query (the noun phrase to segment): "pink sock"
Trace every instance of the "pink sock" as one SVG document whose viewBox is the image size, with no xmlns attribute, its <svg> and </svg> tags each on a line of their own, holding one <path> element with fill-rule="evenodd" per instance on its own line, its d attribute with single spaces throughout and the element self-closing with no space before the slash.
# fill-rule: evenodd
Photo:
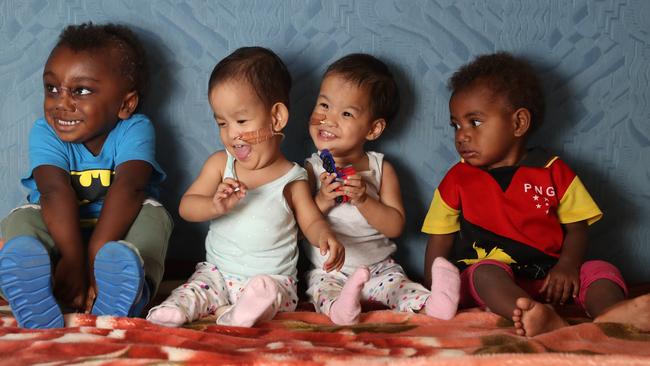
<svg viewBox="0 0 650 366">
<path fill-rule="evenodd" d="M 175 306 L 163 305 L 150 310 L 146 318 L 150 322 L 168 327 L 178 327 L 182 325 L 188 321 L 186 316 L 181 309 Z"/>
<path fill-rule="evenodd" d="M 247 327 L 252 327 L 257 321 L 264 320 L 269 320 L 273 318 L 277 311 L 273 306 L 278 296 L 279 291 L 275 282 L 270 276 L 259 275 L 252 278 L 246 286 L 240 298 L 232 308 L 221 316 L 218 320 L 219 324 Z"/>
<path fill-rule="evenodd" d="M 370 274 L 368 268 L 364 266 L 361 266 L 349 277 L 342 290 L 337 300 L 331 305 L 329 314 L 330 318 L 335 324 L 342 325 L 348 325 L 357 323 L 359 315 L 361 311 L 361 306 L 360 302 L 361 292 L 365 284 L 370 279 Z"/>
<path fill-rule="evenodd" d="M 434 261 L 431 269 L 432 275 L 432 281 L 431 294 L 425 305 L 425 311 L 427 315 L 440 319 L 447 320 L 453 318 L 457 311 L 460 294 L 460 276 L 457 268 L 443 257 L 437 257 Z"/>
</svg>

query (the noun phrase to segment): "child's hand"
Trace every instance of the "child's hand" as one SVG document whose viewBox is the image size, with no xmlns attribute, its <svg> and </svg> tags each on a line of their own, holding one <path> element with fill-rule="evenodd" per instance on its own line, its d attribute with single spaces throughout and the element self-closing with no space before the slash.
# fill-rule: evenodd
<svg viewBox="0 0 650 366">
<path fill-rule="evenodd" d="M 330 173 L 324 172 L 318 177 L 321 183 L 321 187 L 316 196 L 316 200 L 327 203 L 327 207 L 331 208 L 336 205 L 335 198 L 346 194 L 342 190 L 336 190 L 343 185 L 341 182 L 335 181 L 336 177 L 336 173 Z"/>
<path fill-rule="evenodd" d="M 217 190 L 213 198 L 213 205 L 219 214 L 224 214 L 234 207 L 246 194 L 247 188 L 244 184 L 231 178 L 226 178 L 218 185 Z"/>
<path fill-rule="evenodd" d="M 343 188 L 343 194 L 348 196 L 350 199 L 350 203 L 356 206 L 362 204 L 366 201 L 367 197 L 366 190 L 366 184 L 360 175 L 356 174 L 346 177 Z"/>
<path fill-rule="evenodd" d="M 324 263 L 323 268 L 327 273 L 333 270 L 339 271 L 343 266 L 345 258 L 345 248 L 337 239 L 335 235 L 331 231 L 327 231 L 319 236 L 319 242 L 320 254 L 324 256 L 329 252 L 329 259 Z"/>
<path fill-rule="evenodd" d="M 545 296 L 547 302 L 552 303 L 559 303 L 560 305 L 564 305 L 570 296 L 577 297 L 579 292 L 579 267 L 574 265 L 558 262 L 550 271 L 546 278 L 544 283 L 539 292 Z"/>
<path fill-rule="evenodd" d="M 76 258 L 63 256 L 57 263 L 54 273 L 54 296 L 61 301 L 64 305 L 69 306 L 78 311 L 83 311 L 85 306 L 86 294 L 88 287 L 87 274 L 83 264 L 87 263 L 83 257 Z"/>
</svg>

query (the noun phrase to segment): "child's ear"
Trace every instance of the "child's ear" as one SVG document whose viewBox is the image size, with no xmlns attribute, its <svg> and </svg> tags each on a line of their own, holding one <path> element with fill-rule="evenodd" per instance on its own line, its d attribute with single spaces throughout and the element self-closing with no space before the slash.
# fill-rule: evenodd
<svg viewBox="0 0 650 366">
<path fill-rule="evenodd" d="M 514 133 L 515 137 L 523 137 L 527 133 L 531 126 L 531 115 L 530 111 L 526 108 L 519 108 L 513 113 Z"/>
<path fill-rule="evenodd" d="M 374 121 L 373 120 L 370 130 L 366 136 L 366 140 L 367 140 L 371 141 L 376 139 L 381 135 L 384 130 L 386 126 L 386 122 L 385 119 L 381 118 Z"/>
<path fill-rule="evenodd" d="M 130 118 L 133 113 L 138 105 L 139 101 L 139 96 L 137 90 L 132 91 L 127 93 L 124 98 L 122 104 L 118 113 L 118 118 L 122 120 L 126 120 L 126 119 Z"/>
<path fill-rule="evenodd" d="M 278 102 L 273 105 L 271 109 L 272 125 L 273 131 L 278 132 L 282 131 L 288 122 L 289 114 L 288 109 L 284 103 Z"/>
</svg>

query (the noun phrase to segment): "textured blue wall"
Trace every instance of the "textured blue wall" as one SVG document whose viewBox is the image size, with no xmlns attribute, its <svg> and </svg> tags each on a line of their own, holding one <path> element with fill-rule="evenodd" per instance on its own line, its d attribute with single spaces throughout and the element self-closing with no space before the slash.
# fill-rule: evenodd
<svg viewBox="0 0 650 366">
<path fill-rule="evenodd" d="M 400 1 L 396 0 L 322 1 L 200 1 L 15 1 L 1 0 L 0 7 L 0 211 L 2 217 L 23 201 L 26 193 L 18 181 L 27 169 L 27 136 L 32 122 L 42 114 L 42 66 L 63 25 L 87 21 L 124 23 L 132 26 L 145 42 L 154 67 L 152 92 L 145 101 L 144 110 L 157 125 L 159 159 L 170 176 L 164 187 L 163 201 L 178 221 L 169 254 L 180 259 L 202 259 L 205 225 L 186 224 L 176 216 L 179 198 L 197 174 L 206 156 L 221 147 L 206 98 L 207 78 L 215 62 L 240 46 L 259 45 L 273 49 L 286 61 L 295 81 L 292 96 L 293 109 L 283 149 L 292 160 L 301 161 L 312 149 L 306 127 L 322 72 L 329 63 L 350 52 L 367 52 L 386 60 L 398 76 L 404 102 L 401 113 L 375 147 L 386 153 L 399 172 L 409 221 L 405 235 L 399 241 L 398 258 L 416 278 L 420 277 L 426 237 L 418 232 L 434 189 L 448 167 L 458 160 L 448 122 L 446 81 L 456 68 L 478 55 L 503 49 L 528 58 L 541 73 L 547 93 L 548 118 L 534 139 L 559 153 L 575 168 L 606 214 L 604 219 L 592 228 L 590 256 L 610 258 L 630 281 L 650 280 L 650 162 L 650 105 L 650 2 L 642 0 L 506 1 Z"/>
</svg>

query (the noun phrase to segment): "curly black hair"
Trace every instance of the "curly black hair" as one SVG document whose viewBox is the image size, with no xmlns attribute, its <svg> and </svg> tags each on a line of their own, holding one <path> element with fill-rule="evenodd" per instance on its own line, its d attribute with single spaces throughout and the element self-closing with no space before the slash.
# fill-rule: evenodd
<svg viewBox="0 0 650 366">
<path fill-rule="evenodd" d="M 261 47 L 243 47 L 236 50 L 221 60 L 213 69 L 208 84 L 208 95 L 219 82 L 234 80 L 239 80 L 247 82 L 266 106 L 270 108 L 276 103 L 283 103 L 288 109 L 290 105 L 290 91 L 292 84 L 291 76 L 284 62 L 272 50 Z"/>
<path fill-rule="evenodd" d="M 134 32 L 124 25 L 110 23 L 106 24 L 97 25 L 90 22 L 80 24 L 67 26 L 60 34 L 55 49 L 62 46 L 68 47 L 74 51 L 81 51 L 101 49 L 107 47 L 115 47 L 121 54 L 122 73 L 128 81 L 132 89 L 137 91 L 140 98 L 144 96 L 149 80 L 149 68 L 144 48 Z"/>
<path fill-rule="evenodd" d="M 357 83 L 359 87 L 367 88 L 370 95 L 370 105 L 374 119 L 383 118 L 387 124 L 393 119 L 399 110 L 400 102 L 400 98 L 397 84 L 387 65 L 372 55 L 361 53 L 357 53 L 344 56 L 330 65 L 324 74 L 324 78 L 332 74 L 340 75 L 347 80 L 353 82 Z"/>
<path fill-rule="evenodd" d="M 543 123 L 545 106 L 543 91 L 539 80 L 533 67 L 526 61 L 506 52 L 499 52 L 479 56 L 471 62 L 463 66 L 453 74 L 448 83 L 449 90 L 454 94 L 468 87 L 478 80 L 485 81 L 494 94 L 503 95 L 513 109 L 524 108 L 528 109 L 531 115 L 531 131 L 536 129 Z"/>
</svg>

